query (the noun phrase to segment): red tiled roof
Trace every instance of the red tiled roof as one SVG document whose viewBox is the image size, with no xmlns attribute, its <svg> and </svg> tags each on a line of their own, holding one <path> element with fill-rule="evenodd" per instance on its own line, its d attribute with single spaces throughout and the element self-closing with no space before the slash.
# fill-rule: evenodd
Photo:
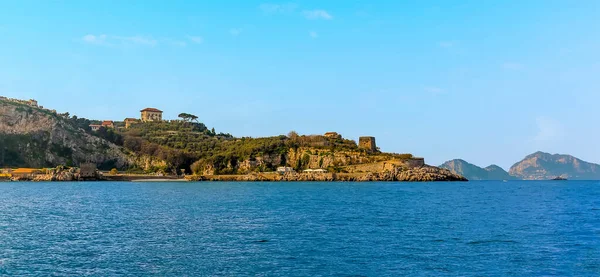
<svg viewBox="0 0 600 277">
<path fill-rule="evenodd" d="M 104 126 L 110 125 L 114 125 L 114 122 L 110 120 L 106 120 L 108 121 L 103 121 L 101 125 Z"/>
<path fill-rule="evenodd" d="M 155 108 L 146 108 L 140 111 L 143 112 L 159 112 L 161 113 L 164 112 Z"/>
</svg>

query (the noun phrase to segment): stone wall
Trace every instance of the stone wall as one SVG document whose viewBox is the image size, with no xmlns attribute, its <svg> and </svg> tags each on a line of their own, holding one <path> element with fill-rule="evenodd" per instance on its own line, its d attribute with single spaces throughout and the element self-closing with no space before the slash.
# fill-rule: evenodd
<svg viewBox="0 0 600 277">
<path fill-rule="evenodd" d="M 424 158 L 412 158 L 405 161 L 406 167 L 411 168 L 420 167 L 425 166 Z"/>
</svg>

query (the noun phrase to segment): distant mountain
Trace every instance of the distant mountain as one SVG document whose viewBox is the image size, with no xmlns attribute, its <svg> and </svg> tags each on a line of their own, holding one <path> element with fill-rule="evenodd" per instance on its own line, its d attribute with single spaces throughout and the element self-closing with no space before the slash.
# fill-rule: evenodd
<svg viewBox="0 0 600 277">
<path fill-rule="evenodd" d="M 447 169 L 456 174 L 458 174 L 463 176 L 470 180 L 510 180 L 515 178 L 509 175 L 505 170 L 500 167 L 496 165 L 491 165 L 485 168 L 480 167 L 460 159 L 454 159 L 456 160 L 447 161 L 439 167 Z"/>
<path fill-rule="evenodd" d="M 512 166 L 509 171 L 510 175 L 523 179 L 530 180 L 548 180 L 559 176 L 574 180 L 600 180 L 600 165 L 586 162 L 572 156 L 568 155 L 551 154 L 542 152 L 537 152 L 526 157 L 521 161 Z"/>
<path fill-rule="evenodd" d="M 484 169 L 488 172 L 488 176 L 487 180 L 511 180 L 520 179 L 518 178 L 510 175 L 507 171 L 500 167 L 496 165 L 491 165 L 487 167 Z"/>
</svg>

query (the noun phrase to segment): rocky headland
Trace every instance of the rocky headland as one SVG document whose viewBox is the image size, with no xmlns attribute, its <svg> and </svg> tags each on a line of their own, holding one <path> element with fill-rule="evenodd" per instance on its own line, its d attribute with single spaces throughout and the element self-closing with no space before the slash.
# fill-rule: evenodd
<svg viewBox="0 0 600 277">
<path fill-rule="evenodd" d="M 360 137 L 358 143 L 335 132 L 329 132 L 323 135 L 300 135 L 293 131 L 286 135 L 255 138 L 245 137 L 237 138 L 229 134 L 217 133 L 198 121 L 192 122 L 193 115 L 181 114 L 181 120 L 164 120 L 148 121 L 128 118 L 123 122 L 108 120 L 90 120 L 51 110 L 38 106 L 35 100 L 25 101 L 0 97 L 0 146 L 0 168 L 4 177 L 11 176 L 12 180 L 52 181 L 105 180 L 118 180 L 122 181 L 152 178 L 160 175 L 173 180 L 187 174 L 189 180 L 238 181 L 466 181 L 464 177 L 448 170 L 426 165 L 424 159 L 408 154 L 389 153 L 381 152 L 376 144 L 375 137 Z M 77 168 L 89 165 L 102 171 L 83 173 Z M 279 168 L 285 169 L 282 175 Z M 119 174 L 106 174 L 110 171 Z"/>
</svg>

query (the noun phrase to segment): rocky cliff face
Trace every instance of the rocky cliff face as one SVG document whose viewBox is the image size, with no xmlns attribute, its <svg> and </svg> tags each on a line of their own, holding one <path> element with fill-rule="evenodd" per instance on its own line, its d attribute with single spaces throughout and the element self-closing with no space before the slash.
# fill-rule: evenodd
<svg viewBox="0 0 600 277">
<path fill-rule="evenodd" d="M 468 181 L 468 179 L 458 174 L 453 173 L 446 169 L 426 165 L 424 166 L 407 169 L 402 167 L 398 167 L 393 170 L 377 173 L 368 173 L 367 175 L 359 177 L 356 181 L 392 181 L 415 182 L 425 182 L 448 181 Z"/>
<path fill-rule="evenodd" d="M 560 176 L 575 180 L 596 180 L 600 179 L 600 165 L 586 162 L 569 155 L 552 154 L 541 152 L 537 152 L 526 157 L 521 161 L 512 166 L 510 170 L 510 174 L 517 177 L 528 180 L 545 180 L 554 178 Z"/>
<path fill-rule="evenodd" d="M 213 164 L 206 162 L 196 169 L 196 174 L 204 175 L 227 174 L 247 174 L 253 172 L 266 171 L 263 169 L 274 169 L 279 166 L 288 166 L 296 168 L 314 169 L 335 167 L 349 173 L 382 172 L 400 166 L 406 168 L 420 167 L 425 165 L 423 159 L 419 158 L 404 160 L 391 160 L 390 156 L 384 154 L 378 155 L 368 155 L 364 152 L 344 151 L 339 151 L 333 152 L 327 149 L 319 149 L 307 147 L 301 147 L 296 149 L 290 148 L 285 154 L 269 155 L 265 155 L 256 157 L 242 161 L 228 161 L 226 170 L 223 172 L 217 172 Z"/>
<path fill-rule="evenodd" d="M 510 180 L 515 178 L 511 176 L 503 169 L 495 165 L 491 165 L 485 168 L 480 167 L 472 164 L 460 159 L 456 159 L 444 163 L 439 167 L 447 169 L 456 174 L 461 175 L 470 180 Z"/>
<path fill-rule="evenodd" d="M 83 162 L 97 163 L 100 167 L 109 168 L 113 167 L 120 168 L 126 167 L 130 162 L 128 156 L 122 152 L 121 148 L 100 138 L 91 135 L 76 127 L 63 117 L 47 110 L 7 101 L 0 100 L 0 161 L 0 166 L 23 167 L 52 167 L 60 165 L 78 165 Z"/>
</svg>

